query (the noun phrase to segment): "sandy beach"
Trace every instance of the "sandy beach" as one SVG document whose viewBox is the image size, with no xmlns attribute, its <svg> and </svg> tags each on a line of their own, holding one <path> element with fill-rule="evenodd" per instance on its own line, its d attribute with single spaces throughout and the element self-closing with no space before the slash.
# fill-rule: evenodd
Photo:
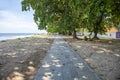
<svg viewBox="0 0 120 80">
<path fill-rule="evenodd" d="M 42 61 L 50 47 L 52 42 L 53 42 L 53 38 L 48 38 L 48 36 L 42 36 L 36 35 L 38 36 L 34 36 L 26 38 L 20 38 L 8 40 L 4 40 L 0 41 L 0 80 L 34 80 L 34 76 L 39 68 Z"/>
<path fill-rule="evenodd" d="M 19 38 L 10 40 L 6 40 L 0 41 L 0 80 L 34 80 L 35 75 L 41 65 L 42 60 L 43 60 L 46 55 L 47 51 L 49 50 L 54 39 L 54 36 L 50 36 L 44 35 L 45 36 L 38 35 L 36 36 L 34 36 L 26 38 Z M 90 41 L 78 40 L 74 40 L 71 38 L 67 37 L 65 38 L 64 36 L 64 40 L 67 41 L 70 46 L 81 56 L 96 73 L 101 79 L 102 80 L 120 80 L 120 44 L 120 40 L 108 40 Z"/>
<path fill-rule="evenodd" d="M 85 60 L 88 64 L 96 73 L 101 79 L 102 80 L 120 80 L 120 39 L 118 40 L 106 40 L 90 41 L 78 40 L 74 40 L 71 38 L 66 39 L 68 38 L 64 39 L 67 41 L 69 45 L 71 45 L 72 48 Z"/>
</svg>

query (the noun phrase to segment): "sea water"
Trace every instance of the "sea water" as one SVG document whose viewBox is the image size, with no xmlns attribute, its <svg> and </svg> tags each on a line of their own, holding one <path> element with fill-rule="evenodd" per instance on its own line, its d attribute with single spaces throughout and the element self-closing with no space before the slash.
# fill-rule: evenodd
<svg viewBox="0 0 120 80">
<path fill-rule="evenodd" d="M 35 33 L 0 33 L 0 40 L 15 39 L 16 38 L 22 37 L 26 37 L 34 34 Z"/>
</svg>

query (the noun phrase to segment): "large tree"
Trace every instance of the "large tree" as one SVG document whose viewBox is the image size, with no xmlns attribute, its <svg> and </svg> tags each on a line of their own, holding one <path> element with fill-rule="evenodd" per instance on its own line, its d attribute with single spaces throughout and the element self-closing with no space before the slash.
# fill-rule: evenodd
<svg viewBox="0 0 120 80">
<path fill-rule="evenodd" d="M 87 28 L 89 32 L 94 33 L 94 38 L 98 39 L 97 35 L 98 33 L 102 33 L 106 32 L 106 28 L 105 25 L 111 25 L 115 24 L 116 26 L 119 22 L 120 24 L 120 0 L 23 0 L 22 3 L 22 10 L 25 11 L 29 10 L 32 8 L 34 11 L 34 20 L 38 26 L 39 29 L 48 29 L 48 31 L 53 30 L 50 32 L 58 32 L 68 34 L 68 33 L 72 33 L 73 34 L 73 38 L 77 38 L 76 33 L 76 29 L 79 28 Z"/>
<path fill-rule="evenodd" d="M 107 29 L 105 25 L 106 25 L 110 28 L 112 26 L 117 26 L 120 22 L 120 0 L 90 0 L 92 1 L 88 1 L 88 4 L 86 9 L 87 15 L 88 16 L 86 20 L 87 24 L 88 23 L 87 27 L 89 31 L 89 32 L 93 32 L 94 33 L 94 37 L 92 38 L 97 39 L 98 39 L 97 35 L 98 33 L 102 34 L 106 32 L 107 30 L 105 29 Z"/>
<path fill-rule="evenodd" d="M 76 28 L 78 28 L 80 24 L 79 25 L 80 21 L 80 11 L 81 13 L 80 8 L 81 2 L 78 0 L 23 0 L 22 3 L 22 10 L 25 11 L 30 10 L 32 8 L 34 11 L 34 19 L 39 28 L 40 29 L 44 29 L 49 28 L 48 30 L 50 30 L 50 28 L 56 29 L 57 29 L 58 33 L 61 29 L 62 31 L 60 32 L 66 32 L 64 33 L 70 34 L 72 33 L 73 34 L 73 38 L 77 38 L 76 33 Z"/>
</svg>

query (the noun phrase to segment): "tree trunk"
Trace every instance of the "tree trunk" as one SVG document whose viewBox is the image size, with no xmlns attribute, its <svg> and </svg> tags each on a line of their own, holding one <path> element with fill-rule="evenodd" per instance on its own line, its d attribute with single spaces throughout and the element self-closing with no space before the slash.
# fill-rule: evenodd
<svg viewBox="0 0 120 80">
<path fill-rule="evenodd" d="M 95 40 L 99 39 L 97 35 L 98 33 L 98 28 L 96 28 L 95 32 L 94 30 L 94 35 L 93 39 Z"/>
<path fill-rule="evenodd" d="M 94 31 L 94 35 L 93 39 L 96 39 L 94 40 L 99 39 L 97 35 L 99 30 L 100 25 L 102 21 L 104 13 L 104 11 L 101 11 L 101 14 L 98 18 L 95 24 Z"/>
<path fill-rule="evenodd" d="M 73 30 L 73 39 L 79 39 L 77 37 L 75 27 Z"/>
</svg>

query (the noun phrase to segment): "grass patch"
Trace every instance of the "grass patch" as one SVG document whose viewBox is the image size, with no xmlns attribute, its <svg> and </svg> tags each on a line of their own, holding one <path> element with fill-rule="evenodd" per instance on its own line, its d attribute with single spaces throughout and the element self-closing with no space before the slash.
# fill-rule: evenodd
<svg viewBox="0 0 120 80">
<path fill-rule="evenodd" d="M 34 39 L 39 38 L 48 38 L 48 35 L 41 35 L 37 34 L 39 35 L 33 35 L 28 38 L 30 38 Z"/>
</svg>

